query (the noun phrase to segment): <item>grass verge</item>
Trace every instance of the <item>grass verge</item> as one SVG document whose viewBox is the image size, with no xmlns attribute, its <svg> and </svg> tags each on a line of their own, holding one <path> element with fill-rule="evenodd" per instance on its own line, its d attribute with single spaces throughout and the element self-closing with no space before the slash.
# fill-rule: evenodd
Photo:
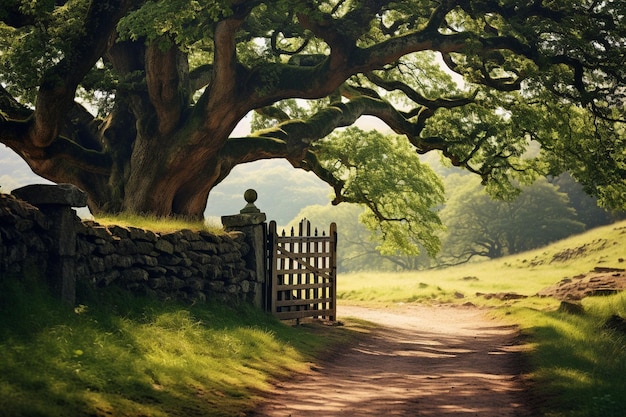
<svg viewBox="0 0 626 417">
<path fill-rule="evenodd" d="M 576 315 L 552 309 L 544 310 L 514 306 L 497 310 L 494 315 L 518 325 L 531 347 L 527 354 L 531 371 L 526 375 L 532 395 L 541 414 L 548 417 L 621 417 L 625 415 L 623 400 L 626 396 L 626 385 L 623 380 L 626 373 L 626 333 L 606 326 L 608 319 L 615 314 L 626 317 L 626 294 L 604 297 L 590 297 L 583 300 L 584 314 Z"/>
<path fill-rule="evenodd" d="M 4 278 L 0 285 L 0 416 L 239 416 L 252 409 L 262 393 L 271 389 L 271 380 L 307 369 L 312 358 L 358 335 L 355 327 L 330 327 L 310 323 L 305 326 L 291 327 L 248 305 L 229 306 L 217 303 L 191 306 L 132 297 L 111 291 L 100 294 L 75 308 L 59 304 L 36 285 L 28 285 Z"/>
</svg>

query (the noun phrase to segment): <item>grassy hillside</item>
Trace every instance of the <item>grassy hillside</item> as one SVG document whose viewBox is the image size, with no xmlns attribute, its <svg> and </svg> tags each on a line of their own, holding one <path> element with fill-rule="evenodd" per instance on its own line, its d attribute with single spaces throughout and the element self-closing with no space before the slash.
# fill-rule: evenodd
<svg viewBox="0 0 626 417">
<path fill-rule="evenodd" d="M 492 304 L 475 293 L 514 292 L 520 294 L 531 296 L 547 286 L 554 284 L 564 278 L 574 276 L 591 271 L 595 266 L 626 268 L 626 264 L 619 260 L 626 259 L 624 248 L 626 241 L 626 221 L 612 225 L 601 227 L 536 250 L 485 262 L 467 264 L 450 268 L 417 272 L 389 273 L 368 272 L 344 274 L 339 277 L 338 284 L 339 297 L 346 302 L 370 302 L 374 304 L 391 304 L 401 302 L 443 302 L 462 303 L 471 302 L 479 305 Z M 533 303 L 539 300 L 531 300 L 526 301 Z"/>
<path fill-rule="evenodd" d="M 541 416 L 558 417 L 626 417 L 626 329 L 616 330 L 606 327 L 607 322 L 612 315 L 626 317 L 626 296 L 622 293 L 610 296 L 590 297 L 582 299 L 583 315 L 573 315 L 559 310 L 560 301 L 550 297 L 544 298 L 536 296 L 537 292 L 564 279 L 587 273 L 596 267 L 626 268 L 626 221 L 602 227 L 531 252 L 490 261 L 441 270 L 394 274 L 364 273 L 341 275 L 338 280 L 338 291 L 343 303 L 353 303 L 392 307 L 398 304 L 411 302 L 471 304 L 488 309 L 488 313 L 519 326 L 529 348 L 527 353 L 530 369 L 527 378 Z M 513 293 L 523 295 L 528 298 L 492 297 L 492 293 Z"/>
</svg>

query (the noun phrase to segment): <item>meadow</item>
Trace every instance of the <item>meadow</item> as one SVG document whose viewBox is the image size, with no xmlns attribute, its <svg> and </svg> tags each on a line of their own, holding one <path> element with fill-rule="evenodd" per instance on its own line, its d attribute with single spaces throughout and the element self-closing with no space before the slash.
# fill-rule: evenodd
<svg viewBox="0 0 626 417">
<path fill-rule="evenodd" d="M 0 283 L 0 416 L 244 416 L 272 387 L 272 382 L 309 368 L 313 362 L 335 350 L 366 335 L 372 326 L 359 320 L 341 318 L 345 326 L 326 326 L 318 322 L 283 323 L 249 306 L 213 303 L 190 305 L 133 297 L 113 289 L 103 292 L 82 291 L 79 305 L 73 308 L 51 299 L 40 285 L 23 276 L 20 280 L 3 278 Z M 404 303 L 472 304 L 499 319 L 520 326 L 522 339 L 527 345 L 528 373 L 524 376 L 542 417 L 625 416 L 626 335 L 618 331 L 606 329 L 603 324 L 612 315 L 626 316 L 626 295 L 584 298 L 584 315 L 573 315 L 559 311 L 559 300 L 534 295 L 541 289 L 569 277 L 588 272 L 596 266 L 621 267 L 626 233 L 626 222 L 611 225 L 520 255 L 441 270 L 389 274 L 372 272 L 340 275 L 338 281 L 339 303 L 388 308 Z M 528 298 L 501 300 L 484 294 L 517 293 Z"/>
</svg>

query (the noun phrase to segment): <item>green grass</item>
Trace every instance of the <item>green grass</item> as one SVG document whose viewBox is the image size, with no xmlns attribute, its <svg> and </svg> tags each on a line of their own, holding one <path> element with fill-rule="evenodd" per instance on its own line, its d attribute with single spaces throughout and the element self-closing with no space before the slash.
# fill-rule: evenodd
<svg viewBox="0 0 626 417">
<path fill-rule="evenodd" d="M 125 227 L 131 226 L 141 228 L 155 232 L 168 233 L 184 229 L 194 230 L 192 231 L 206 230 L 218 234 L 224 234 L 222 225 L 210 224 L 202 220 L 190 220 L 185 218 L 171 217 L 164 217 L 148 216 L 126 213 L 121 213 L 114 216 L 99 216 L 94 218 L 97 223 L 104 225 L 115 225 Z"/>
<path fill-rule="evenodd" d="M 626 385 L 623 380 L 626 373 L 626 334 L 618 331 L 607 329 L 604 325 L 611 315 L 616 314 L 626 317 L 626 295 L 620 294 L 607 297 L 593 297 L 584 299 L 585 315 L 572 315 L 555 310 L 545 311 L 515 306 L 500 310 L 497 315 L 505 314 L 505 320 L 510 320 L 519 325 L 532 348 L 528 354 L 531 371 L 527 376 L 531 383 L 533 394 L 539 399 L 543 415 L 553 417 L 622 417 L 626 415 L 623 402 L 626 397 Z"/>
<path fill-rule="evenodd" d="M 388 307 L 404 303 L 446 303 L 461 304 L 469 302 L 487 310 L 498 318 L 518 325 L 530 347 L 527 353 L 530 368 L 527 376 L 533 395 L 538 399 L 540 415 L 548 417 L 626 417 L 624 402 L 626 395 L 626 334 L 603 328 L 607 318 L 614 314 L 626 317 L 626 294 L 583 299 L 584 315 L 572 315 L 558 311 L 559 300 L 534 296 L 538 291 L 565 278 L 589 272 L 595 267 L 626 267 L 621 258 L 626 258 L 623 248 L 626 244 L 626 221 L 616 224 L 596 229 L 537 250 L 492 261 L 468 264 L 448 269 L 401 273 L 364 273 L 346 274 L 338 276 L 338 293 L 343 303 Z M 523 299 L 502 301 L 493 298 L 487 299 L 483 293 L 509 292 L 529 296 Z"/>
<path fill-rule="evenodd" d="M 330 327 L 312 323 L 295 327 L 282 323 L 248 305 L 230 306 L 215 304 L 188 306 L 126 296 L 122 293 L 107 292 L 85 301 L 74 309 L 52 300 L 38 286 L 21 284 L 5 279 L 0 286 L 0 416 L 237 416 L 249 411 L 274 379 L 306 369 L 312 358 L 359 335 L 362 330 L 360 326 Z"/>
<path fill-rule="evenodd" d="M 586 314 L 581 316 L 555 312 L 520 311 L 513 317 L 519 317 L 525 333 L 534 341 L 535 348 L 530 357 L 532 369 L 530 376 L 536 383 L 534 393 L 545 401 L 545 415 L 556 417 L 619 417 L 624 416 L 623 400 L 626 396 L 626 386 L 623 379 L 626 374 L 626 334 L 606 329 L 603 325 L 609 316 L 618 312 L 623 316 L 626 308 L 626 298 L 622 295 L 605 298 L 585 300 Z"/>
</svg>

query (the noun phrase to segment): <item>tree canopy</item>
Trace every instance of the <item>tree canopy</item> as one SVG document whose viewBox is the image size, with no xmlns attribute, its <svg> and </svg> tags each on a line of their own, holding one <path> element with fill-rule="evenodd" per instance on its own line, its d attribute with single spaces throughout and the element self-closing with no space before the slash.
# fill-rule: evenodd
<svg viewBox="0 0 626 417">
<path fill-rule="evenodd" d="M 311 171 L 334 189 L 334 202 L 360 202 L 371 208 L 386 206 L 393 195 L 356 193 L 349 173 L 359 169 L 335 143 L 342 135 L 326 138 L 336 129 L 354 124 L 364 114 L 378 118 L 397 134 L 388 142 L 421 154 L 438 150 L 453 164 L 478 174 L 494 195 L 506 196 L 515 191 L 512 182 L 529 182 L 538 172 L 555 174 L 567 170 L 605 205 L 623 208 L 626 203 L 625 154 L 626 2 L 583 0 L 407 0 L 264 1 L 260 0 L 5 0 L 0 5 L 0 140 L 25 160 L 34 172 L 53 181 L 73 183 L 87 192 L 92 213 L 123 211 L 164 215 L 202 216 L 209 194 L 238 164 L 273 158 L 287 159 L 295 168 Z M 250 111 L 255 113 L 254 130 L 248 137 L 231 137 L 234 128 Z M 400 225 L 409 213 L 371 211 L 375 220 Z M 427 204 L 437 201 L 423 196 L 428 190 L 418 188 L 412 193 Z M 400 184 L 407 172 L 387 166 Z"/>
</svg>

